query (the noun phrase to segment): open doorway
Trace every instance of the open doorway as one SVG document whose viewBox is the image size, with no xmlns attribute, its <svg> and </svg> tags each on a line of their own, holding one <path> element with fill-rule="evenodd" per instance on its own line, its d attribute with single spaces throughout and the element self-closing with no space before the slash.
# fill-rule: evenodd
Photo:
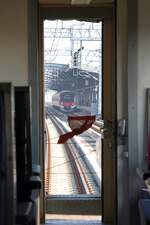
<svg viewBox="0 0 150 225">
<path fill-rule="evenodd" d="M 47 213 L 53 214 L 57 213 L 74 214 L 94 214 L 101 215 L 101 205 L 100 201 L 101 197 L 101 137 L 100 128 L 102 116 L 102 26 L 102 21 L 94 22 L 74 20 L 44 20 L 44 68 L 45 100 L 45 154 L 45 189 L 47 208 Z M 74 120 L 74 126 L 80 128 L 87 118 L 89 121 L 95 117 L 91 124 L 91 127 L 82 133 L 74 136 L 66 141 L 62 144 L 58 144 L 59 135 L 70 132 L 71 122 L 67 120 L 71 116 Z M 64 201 L 68 202 L 69 207 L 64 205 Z M 80 202 L 80 207 L 77 206 Z"/>
<path fill-rule="evenodd" d="M 115 56 L 114 45 L 114 29 L 111 10 L 94 9 L 80 8 L 80 12 L 77 8 L 64 9 L 55 7 L 55 11 L 53 8 L 42 8 L 41 13 L 41 25 L 43 29 L 42 41 L 45 35 L 45 41 L 49 37 L 52 41 L 48 41 L 49 45 L 44 53 L 45 42 L 42 49 L 44 55 L 42 63 L 45 76 L 41 72 L 45 87 L 44 91 L 45 95 L 45 141 L 46 145 L 45 152 L 45 196 L 46 208 L 45 212 L 52 216 L 56 213 L 58 219 L 58 214 L 95 215 L 102 216 L 102 221 L 108 223 L 113 223 L 115 220 L 116 202 L 115 195 L 116 191 L 115 168 L 115 112 L 115 67 L 114 60 Z M 94 42 L 99 43 L 98 49 L 93 43 L 95 54 L 89 58 L 84 59 L 86 52 L 91 50 L 89 43 L 83 45 L 83 40 L 74 41 L 66 40 L 60 41 L 62 37 L 67 39 L 67 28 L 71 34 L 68 23 L 64 26 L 66 22 L 73 22 L 78 23 L 73 26 L 76 30 L 85 29 L 85 24 L 96 24 L 91 28 L 100 26 L 101 34 L 99 40 Z M 95 120 L 92 125 L 86 132 L 89 134 L 93 127 L 99 136 L 95 141 L 91 140 L 92 134 L 88 137 L 84 133 L 70 138 L 63 144 L 57 144 L 60 135 L 69 132 L 71 122 L 70 117 L 86 116 L 95 116 Z M 90 165 L 88 156 L 95 155 L 95 162 L 98 162 L 98 170 L 95 172 L 92 167 L 95 163 L 91 163 L 91 166 L 83 165 L 83 161 L 87 158 L 87 164 Z M 78 146 L 77 155 L 69 156 L 63 152 L 67 147 L 67 142 L 69 143 L 68 147 L 76 148 Z M 99 68 L 93 72 L 93 64 L 90 68 L 90 64 L 99 55 Z M 106 131 L 106 137 L 101 142 L 101 130 L 102 126 Z M 46 28 L 50 33 L 44 33 L 44 20 L 46 24 L 54 23 Z M 100 174 L 93 189 L 92 183 L 98 173 Z M 79 149 L 88 149 L 89 152 L 83 152 L 79 156 Z M 51 183 L 56 184 L 58 177 L 61 181 L 57 187 Z M 78 39 L 82 36 L 82 32 L 76 33 Z M 61 56 L 61 60 L 55 61 L 58 55 Z M 70 61 L 63 62 L 69 55 Z M 51 174 L 46 170 L 49 166 Z M 69 91 L 66 96 L 63 91 Z M 90 86 L 94 89 L 87 91 Z M 98 14 L 102 13 L 101 20 Z M 61 145 L 62 149 L 56 152 Z M 57 161 L 52 161 L 52 155 L 55 160 Z M 75 174 L 74 169 L 79 171 Z M 54 62 L 49 62 L 45 60 L 51 60 Z M 91 33 L 87 32 L 86 37 Z M 81 143 L 80 148 L 77 142 Z M 64 175 L 68 175 L 67 180 Z M 93 36 L 97 37 L 96 32 Z M 84 167 L 85 172 L 81 171 Z M 78 118 L 76 122 L 82 119 Z M 84 62 L 89 59 L 88 63 Z M 94 150 L 95 146 L 98 151 Z M 79 164 L 75 165 L 78 160 Z M 91 97 L 87 97 L 92 93 Z M 100 44 L 101 46 L 101 54 L 100 51 Z M 51 182 L 48 178 L 51 177 Z M 88 186 L 86 189 L 84 185 Z"/>
</svg>

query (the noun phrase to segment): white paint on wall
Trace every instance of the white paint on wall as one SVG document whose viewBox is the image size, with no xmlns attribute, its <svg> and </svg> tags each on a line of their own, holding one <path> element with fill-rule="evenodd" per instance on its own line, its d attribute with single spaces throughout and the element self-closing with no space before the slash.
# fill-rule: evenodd
<svg viewBox="0 0 150 225">
<path fill-rule="evenodd" d="M 0 82 L 13 82 L 13 85 L 27 85 L 28 83 L 28 43 L 27 20 L 27 0 L 3 0 L 5 1 L 0 1 Z"/>
<path fill-rule="evenodd" d="M 147 140 L 146 133 L 146 100 L 145 102 L 146 96 L 146 88 L 150 88 L 150 12 L 150 1 L 148 0 L 138 0 L 138 5 L 139 3 L 138 10 L 138 97 L 138 138 L 139 158 L 139 164 L 142 166 L 146 165 L 145 161 L 146 157 Z"/>
</svg>

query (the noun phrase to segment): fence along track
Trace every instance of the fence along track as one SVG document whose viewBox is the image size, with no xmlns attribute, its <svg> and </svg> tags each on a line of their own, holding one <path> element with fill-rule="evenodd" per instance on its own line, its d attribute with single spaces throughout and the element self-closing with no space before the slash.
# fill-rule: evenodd
<svg viewBox="0 0 150 225">
<path fill-rule="evenodd" d="M 45 121 L 46 131 L 46 138 L 47 142 L 46 140 L 47 149 L 48 153 L 47 151 L 47 162 L 48 160 L 47 164 L 47 168 L 45 168 L 45 192 L 47 193 L 49 192 L 50 182 L 50 156 L 51 158 L 50 149 L 50 137 L 48 128 L 47 121 Z"/>
</svg>

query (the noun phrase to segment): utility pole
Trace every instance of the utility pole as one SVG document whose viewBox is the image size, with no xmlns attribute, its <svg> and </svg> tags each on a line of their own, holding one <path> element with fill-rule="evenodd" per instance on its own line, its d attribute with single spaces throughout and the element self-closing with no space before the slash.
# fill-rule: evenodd
<svg viewBox="0 0 150 225">
<path fill-rule="evenodd" d="M 74 51 L 73 58 L 73 66 L 76 67 L 81 67 L 81 53 L 84 48 L 82 45 L 75 53 Z"/>
</svg>

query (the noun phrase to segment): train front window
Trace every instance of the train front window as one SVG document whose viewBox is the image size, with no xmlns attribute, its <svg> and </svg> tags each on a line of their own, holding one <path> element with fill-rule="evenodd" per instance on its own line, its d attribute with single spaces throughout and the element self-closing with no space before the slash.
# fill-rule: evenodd
<svg viewBox="0 0 150 225">
<path fill-rule="evenodd" d="M 44 63 L 45 109 L 45 159 L 45 192 L 47 197 L 54 199 L 57 195 L 62 197 L 67 196 L 76 196 L 100 198 L 101 194 L 101 141 L 100 126 L 102 98 L 102 26 L 102 22 L 92 22 L 72 20 L 44 20 Z M 67 133 L 67 136 L 62 136 L 64 142 L 58 143 L 59 137 Z"/>
<path fill-rule="evenodd" d="M 68 101 L 73 102 L 74 100 L 74 96 L 70 94 L 67 94 L 62 96 L 62 101 L 65 101 L 70 102 Z"/>
</svg>

